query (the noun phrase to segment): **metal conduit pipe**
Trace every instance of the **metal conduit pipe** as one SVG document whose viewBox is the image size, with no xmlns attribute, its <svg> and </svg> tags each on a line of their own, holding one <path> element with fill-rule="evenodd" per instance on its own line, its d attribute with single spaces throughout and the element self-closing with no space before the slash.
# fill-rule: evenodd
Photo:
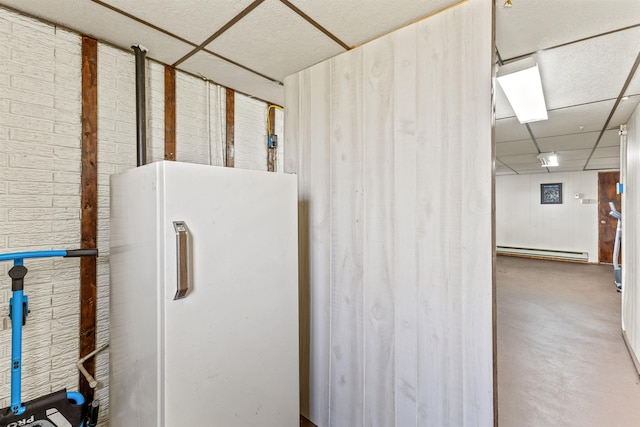
<svg viewBox="0 0 640 427">
<path fill-rule="evenodd" d="M 140 45 L 131 46 L 135 53 L 136 84 L 136 116 L 137 154 L 137 165 L 138 167 L 146 164 L 146 93 L 145 62 L 147 49 Z"/>
</svg>

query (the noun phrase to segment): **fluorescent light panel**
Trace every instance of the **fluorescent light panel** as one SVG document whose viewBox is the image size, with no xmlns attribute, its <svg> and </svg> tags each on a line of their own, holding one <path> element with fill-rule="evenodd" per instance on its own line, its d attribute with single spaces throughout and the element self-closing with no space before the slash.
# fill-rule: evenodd
<svg viewBox="0 0 640 427">
<path fill-rule="evenodd" d="M 536 62 L 531 57 L 526 59 L 507 64 L 501 67 L 498 73 L 497 79 L 521 124 L 549 119 L 548 118 L 538 66 Z"/>
</svg>

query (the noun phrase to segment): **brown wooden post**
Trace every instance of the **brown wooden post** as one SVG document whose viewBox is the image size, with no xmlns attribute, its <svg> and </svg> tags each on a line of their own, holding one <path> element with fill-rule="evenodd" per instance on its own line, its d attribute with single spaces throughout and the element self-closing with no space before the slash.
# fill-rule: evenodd
<svg viewBox="0 0 640 427">
<path fill-rule="evenodd" d="M 97 188 L 98 118 L 97 87 L 97 40 L 83 35 L 82 42 L 82 139 L 81 172 L 81 248 L 97 248 L 98 195 Z M 83 357 L 96 349 L 97 278 L 96 257 L 82 257 L 80 261 L 80 356 Z M 93 391 L 83 376 L 80 375 L 79 390 L 89 402 L 93 399 Z M 91 375 L 95 375 L 95 358 L 86 362 L 84 366 Z"/>
<path fill-rule="evenodd" d="M 226 91 L 226 149 L 225 166 L 230 167 L 234 167 L 235 161 L 235 148 L 234 144 L 235 128 L 235 92 L 231 89 L 227 88 Z"/>
<path fill-rule="evenodd" d="M 175 68 L 169 66 L 165 66 L 165 134 L 164 159 L 175 161 L 176 159 L 176 95 Z"/>
<path fill-rule="evenodd" d="M 267 147 L 267 170 L 273 172 L 276 170 L 276 162 L 277 146 L 275 147 Z M 270 135 L 275 134 L 275 107 L 271 106 L 268 106 L 268 118 L 269 116 L 268 125 L 268 133 L 267 137 Z M 277 142 L 280 143 L 280 141 Z"/>
</svg>

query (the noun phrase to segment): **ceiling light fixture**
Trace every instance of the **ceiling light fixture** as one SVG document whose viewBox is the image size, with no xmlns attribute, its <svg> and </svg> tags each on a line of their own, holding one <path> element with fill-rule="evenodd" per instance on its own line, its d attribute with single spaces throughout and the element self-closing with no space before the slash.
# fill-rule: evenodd
<svg viewBox="0 0 640 427">
<path fill-rule="evenodd" d="M 552 167 L 559 166 L 558 160 L 557 156 L 555 152 L 550 152 L 546 153 L 541 153 L 536 157 L 540 160 L 542 168 L 543 167 Z"/>
<path fill-rule="evenodd" d="M 512 0 L 506 0 L 503 5 L 504 8 L 510 8 L 514 5 L 512 5 Z"/>
<path fill-rule="evenodd" d="M 530 57 L 524 59 L 512 62 L 504 65 L 499 68 L 497 75 L 497 79 L 521 124 L 548 119 L 546 107 L 538 65 L 534 59 Z"/>
</svg>

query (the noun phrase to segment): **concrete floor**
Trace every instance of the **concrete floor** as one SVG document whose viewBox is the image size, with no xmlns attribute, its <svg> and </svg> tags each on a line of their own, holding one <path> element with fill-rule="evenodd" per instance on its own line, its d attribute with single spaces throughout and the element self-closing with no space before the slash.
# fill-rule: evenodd
<svg viewBox="0 0 640 427">
<path fill-rule="evenodd" d="M 578 264 L 498 256 L 497 264 L 497 316 L 499 427 L 538 427 L 589 426 L 640 427 L 640 381 L 621 336 L 620 319 L 620 294 L 614 290 L 612 266 Z"/>
</svg>

